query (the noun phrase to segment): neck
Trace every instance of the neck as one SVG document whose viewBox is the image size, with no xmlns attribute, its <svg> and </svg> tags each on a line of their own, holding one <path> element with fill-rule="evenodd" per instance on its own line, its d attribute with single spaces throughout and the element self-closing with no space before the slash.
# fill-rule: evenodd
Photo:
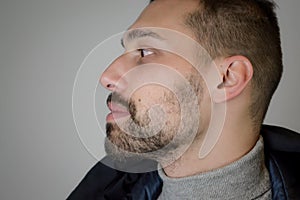
<svg viewBox="0 0 300 200">
<path fill-rule="evenodd" d="M 247 123 L 243 122 L 234 122 L 230 119 L 231 123 L 227 120 L 222 131 L 218 140 L 214 147 L 206 157 L 199 159 L 199 151 L 201 146 L 203 142 L 203 139 L 195 140 L 188 150 L 177 160 L 171 164 L 167 166 L 163 166 L 164 171 L 167 176 L 175 178 L 190 176 L 201 173 L 209 171 L 223 167 L 239 159 L 250 151 L 254 146 L 259 138 L 259 133 L 253 133 L 252 128 L 251 122 Z M 240 117 L 239 119 L 245 119 Z M 241 126 L 237 126 L 238 123 Z"/>
</svg>

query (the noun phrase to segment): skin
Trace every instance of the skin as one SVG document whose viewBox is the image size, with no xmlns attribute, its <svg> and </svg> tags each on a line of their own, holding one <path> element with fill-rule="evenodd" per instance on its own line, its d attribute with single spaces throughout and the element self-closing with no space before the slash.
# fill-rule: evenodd
<svg viewBox="0 0 300 200">
<path fill-rule="evenodd" d="M 162 163 L 165 173 L 170 177 L 185 177 L 219 168 L 229 164 L 240 158 L 252 149 L 259 137 L 258 129 L 252 124 L 248 109 L 250 104 L 251 86 L 251 80 L 253 73 L 252 65 L 248 59 L 240 55 L 216 58 L 214 61 L 218 71 L 219 83 L 211 85 L 205 85 L 203 79 L 191 64 L 179 56 L 172 53 L 154 49 L 154 52 L 146 52 L 146 57 L 141 57 L 141 52 L 137 50 L 138 46 L 137 38 L 130 40 L 124 36 L 125 53 L 115 60 L 102 75 L 100 81 L 103 86 L 112 92 L 117 93 L 130 105 L 134 105 L 134 112 L 129 109 L 127 117 L 121 117 L 120 113 L 114 112 L 108 116 L 107 121 L 110 127 L 108 137 L 108 150 L 116 154 L 121 150 L 133 152 L 148 152 L 160 147 L 171 141 L 178 130 L 178 126 L 180 119 L 180 103 L 176 99 L 173 92 L 178 90 L 183 85 L 177 78 L 171 79 L 174 83 L 174 88 L 169 89 L 158 85 L 151 84 L 141 87 L 136 86 L 133 80 L 138 79 L 142 72 L 132 75 L 131 79 L 126 79 L 126 75 L 141 64 L 156 63 L 166 65 L 187 79 L 196 92 L 198 99 L 198 106 L 185 104 L 186 109 L 199 114 L 199 123 L 191 128 L 198 128 L 196 136 L 186 151 L 179 151 L 180 157 L 175 149 L 180 149 L 181 143 L 176 143 L 174 149 L 163 156 L 170 155 L 170 160 L 165 162 L 157 157 L 153 157 Z M 155 27 L 171 29 L 184 34 L 196 40 L 194 33 L 184 25 L 184 18 L 186 14 L 193 11 L 199 5 L 197 0 L 158 0 L 148 5 L 128 31 L 145 27 Z M 155 138 L 156 145 L 150 145 L 151 141 L 133 139 L 125 135 L 121 127 L 130 127 L 130 120 L 140 123 L 140 127 L 145 127 L 149 122 L 149 111 L 155 105 L 160 105 L 164 111 L 165 125 L 159 137 Z M 227 110 L 224 125 L 217 143 L 206 157 L 199 159 L 199 151 L 210 122 L 211 112 L 211 106 L 218 107 L 225 104 Z M 183 137 L 182 146 L 186 143 L 185 139 L 190 136 Z M 161 120 L 150 119 L 156 123 Z M 134 91 L 127 88 L 139 88 Z M 155 73 L 160 74 L 159 68 Z M 112 147 L 112 143 L 119 148 Z M 192 120 L 186 122 L 192 124 Z"/>
</svg>

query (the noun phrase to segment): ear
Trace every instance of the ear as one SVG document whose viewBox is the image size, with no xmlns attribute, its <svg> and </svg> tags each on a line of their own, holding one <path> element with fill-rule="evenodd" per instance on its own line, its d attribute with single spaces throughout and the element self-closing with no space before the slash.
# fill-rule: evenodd
<svg viewBox="0 0 300 200">
<path fill-rule="evenodd" d="M 236 97 L 241 94 L 241 93 L 245 88 L 250 80 L 252 79 L 253 73 L 253 68 L 251 63 L 246 57 L 242 56 L 232 56 L 222 60 L 220 64 L 220 69 L 222 81 L 214 90 L 213 97 L 214 102 L 219 103 L 226 101 L 227 101 Z"/>
</svg>

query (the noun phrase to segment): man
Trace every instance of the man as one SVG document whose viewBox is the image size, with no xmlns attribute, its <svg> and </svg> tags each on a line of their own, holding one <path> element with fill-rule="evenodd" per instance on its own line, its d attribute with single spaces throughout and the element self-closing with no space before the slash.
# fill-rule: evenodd
<svg viewBox="0 0 300 200">
<path fill-rule="evenodd" d="M 122 43 L 126 51 L 110 65 L 102 75 L 100 83 L 112 93 L 106 102 L 111 112 L 107 117 L 107 132 L 106 149 L 108 156 L 96 165 L 67 199 L 300 199 L 300 174 L 299 170 L 300 150 L 300 138 L 298 134 L 283 128 L 262 125 L 263 120 L 272 96 L 278 85 L 282 72 L 282 58 L 279 29 L 273 3 L 269 0 L 155 0 L 149 4 L 136 21 L 124 35 Z"/>
</svg>

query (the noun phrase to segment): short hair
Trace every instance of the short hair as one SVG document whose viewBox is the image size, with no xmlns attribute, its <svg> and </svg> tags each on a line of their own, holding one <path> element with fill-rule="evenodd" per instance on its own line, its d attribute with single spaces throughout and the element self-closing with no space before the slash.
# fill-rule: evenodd
<svg viewBox="0 0 300 200">
<path fill-rule="evenodd" d="M 187 16 L 184 20 L 186 25 L 193 30 L 198 41 L 208 52 L 213 59 L 220 57 L 238 55 L 243 55 L 249 59 L 253 66 L 254 74 L 251 82 L 252 86 L 251 104 L 249 110 L 251 116 L 255 124 L 260 123 L 263 121 L 272 97 L 281 79 L 283 67 L 282 64 L 282 56 L 280 36 L 280 32 L 278 24 L 278 20 L 275 12 L 276 4 L 271 0 L 199 0 L 199 7 L 192 12 L 187 14 Z"/>
</svg>

